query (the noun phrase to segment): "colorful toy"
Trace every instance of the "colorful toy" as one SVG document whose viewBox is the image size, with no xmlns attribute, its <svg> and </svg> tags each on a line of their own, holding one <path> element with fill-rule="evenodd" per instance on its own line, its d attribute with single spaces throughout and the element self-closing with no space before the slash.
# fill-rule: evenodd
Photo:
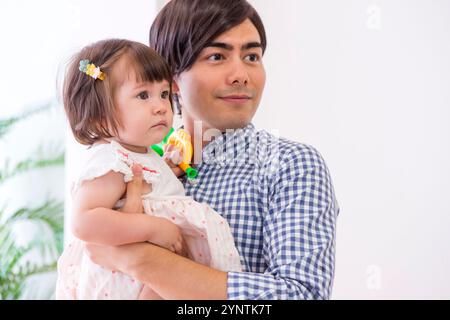
<svg viewBox="0 0 450 320">
<path fill-rule="evenodd" d="M 183 159 L 179 165 L 180 168 L 185 172 L 188 179 L 194 179 L 198 176 L 198 171 L 190 166 L 193 154 L 193 149 L 191 141 L 191 136 L 187 131 L 183 129 L 179 129 L 175 132 L 173 128 L 171 128 L 168 134 L 161 143 L 151 146 L 151 148 L 161 156 L 165 155 L 164 154 L 164 145 L 172 145 L 182 151 Z"/>
</svg>

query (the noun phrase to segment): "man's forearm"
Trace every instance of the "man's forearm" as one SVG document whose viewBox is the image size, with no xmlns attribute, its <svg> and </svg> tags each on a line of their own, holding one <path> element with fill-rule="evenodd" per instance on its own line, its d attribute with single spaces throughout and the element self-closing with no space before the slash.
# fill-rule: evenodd
<svg viewBox="0 0 450 320">
<path fill-rule="evenodd" d="M 122 271 L 129 274 L 142 282 L 147 284 L 161 296 L 165 299 L 218 299 L 225 300 L 227 297 L 227 273 L 222 271 L 216 270 L 175 254 L 167 250 L 157 246 L 148 244 L 138 244 L 124 249 L 123 254 L 128 255 L 126 258 L 128 262 L 126 268 Z"/>
</svg>

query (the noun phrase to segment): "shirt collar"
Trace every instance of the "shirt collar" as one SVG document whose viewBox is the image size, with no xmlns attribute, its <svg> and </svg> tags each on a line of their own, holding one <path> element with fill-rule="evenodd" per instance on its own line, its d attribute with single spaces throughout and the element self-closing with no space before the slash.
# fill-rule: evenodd
<svg viewBox="0 0 450 320">
<path fill-rule="evenodd" d="M 253 124 L 251 123 L 243 128 L 233 129 L 229 129 L 221 135 L 216 137 L 215 139 L 206 145 L 202 152 L 202 162 L 209 164 L 222 164 L 238 161 L 245 161 L 247 155 L 251 154 L 255 147 L 254 143 L 256 134 L 256 130 Z"/>
</svg>

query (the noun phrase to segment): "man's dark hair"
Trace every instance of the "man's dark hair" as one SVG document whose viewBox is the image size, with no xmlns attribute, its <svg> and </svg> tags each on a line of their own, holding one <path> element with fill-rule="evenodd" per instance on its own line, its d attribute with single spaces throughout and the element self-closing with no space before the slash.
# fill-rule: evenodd
<svg viewBox="0 0 450 320">
<path fill-rule="evenodd" d="M 221 34 L 249 19 L 255 26 L 260 36 L 263 54 L 266 48 L 266 36 L 264 26 L 260 17 L 254 8 L 245 0 L 171 0 L 160 12 L 151 26 L 149 40 L 150 46 L 165 58 L 171 67 L 174 75 L 178 75 L 192 66 L 200 53 L 205 47 Z"/>
</svg>

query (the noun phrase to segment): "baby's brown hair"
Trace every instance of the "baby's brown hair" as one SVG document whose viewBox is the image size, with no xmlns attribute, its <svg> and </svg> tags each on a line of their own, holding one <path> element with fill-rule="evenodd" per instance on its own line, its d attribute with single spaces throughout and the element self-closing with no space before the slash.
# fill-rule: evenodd
<svg viewBox="0 0 450 320">
<path fill-rule="evenodd" d="M 138 81 L 160 82 L 164 80 L 168 81 L 171 88 L 172 76 L 170 68 L 166 62 L 156 51 L 145 45 L 134 41 L 119 39 L 110 39 L 94 43 L 85 47 L 73 57 L 68 67 L 63 87 L 63 104 L 75 139 L 82 144 L 91 145 L 99 140 L 117 135 L 117 129 L 120 124 L 120 119 L 117 119 L 113 99 L 113 91 L 116 84 L 111 75 L 114 64 L 126 54 L 131 63 L 130 68 L 134 68 Z M 105 80 L 95 79 L 79 70 L 79 61 L 87 59 L 105 74 Z"/>
</svg>

